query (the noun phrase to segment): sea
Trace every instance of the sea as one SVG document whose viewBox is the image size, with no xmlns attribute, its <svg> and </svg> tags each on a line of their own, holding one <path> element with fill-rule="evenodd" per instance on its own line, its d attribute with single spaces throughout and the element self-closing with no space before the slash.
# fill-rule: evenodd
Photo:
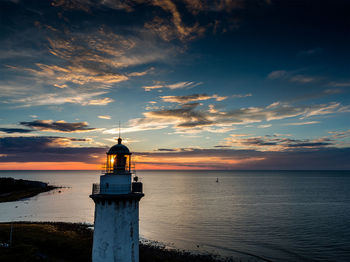
<svg viewBox="0 0 350 262">
<path fill-rule="evenodd" d="M 138 171 L 137 174 L 143 183 L 145 196 L 140 203 L 140 235 L 142 239 L 170 248 L 174 248 L 199 253 L 211 253 L 241 261 L 350 261 L 350 171 Z M 0 203 L 0 222 L 19 221 L 51 221 L 78 222 L 93 224 L 94 214 L 94 202 L 89 197 L 93 183 L 97 183 L 101 174 L 97 171 L 0 171 L 0 177 L 9 177 L 42 181 L 65 188 L 43 193 L 34 197 L 14 202 Z"/>
</svg>

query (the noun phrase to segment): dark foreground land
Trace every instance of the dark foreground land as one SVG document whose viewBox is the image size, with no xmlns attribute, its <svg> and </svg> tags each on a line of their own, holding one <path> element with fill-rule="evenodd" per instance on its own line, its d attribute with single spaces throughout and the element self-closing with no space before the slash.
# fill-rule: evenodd
<svg viewBox="0 0 350 262">
<path fill-rule="evenodd" d="M 9 223 L 0 223 L 0 261 L 13 262 L 48 261 L 52 262 L 85 261 L 91 261 L 92 239 L 92 231 L 87 225 L 70 223 L 35 223 L 19 222 L 12 224 L 12 245 L 8 248 L 11 226 Z M 224 261 L 212 255 L 197 255 L 186 252 L 175 250 L 169 250 L 159 246 L 147 244 L 140 244 L 140 262 L 213 262 Z"/>
<path fill-rule="evenodd" d="M 20 179 L 19 180 L 11 178 L 0 178 L 0 202 L 4 202 L 15 201 L 26 198 L 32 197 L 40 193 L 49 191 L 54 189 L 58 187 L 49 185 L 43 182 L 37 181 L 24 180 Z"/>
</svg>

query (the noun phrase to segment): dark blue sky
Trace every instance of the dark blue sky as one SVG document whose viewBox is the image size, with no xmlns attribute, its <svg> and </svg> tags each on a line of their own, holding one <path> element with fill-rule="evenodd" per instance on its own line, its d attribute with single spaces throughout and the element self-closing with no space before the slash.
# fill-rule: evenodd
<svg viewBox="0 0 350 262">
<path fill-rule="evenodd" d="M 46 1 L 2 0 L 0 4 L 0 169 L 15 169 L 20 161 L 23 168 L 38 168 L 51 164 L 53 168 L 91 168 L 103 159 L 103 152 L 114 143 L 120 121 L 124 140 L 136 153 L 140 168 L 289 169 L 349 169 L 350 56 L 350 1 L 234 0 L 230 1 L 218 0 L 132 0 L 128 1 L 110 0 L 64 0 Z"/>
</svg>

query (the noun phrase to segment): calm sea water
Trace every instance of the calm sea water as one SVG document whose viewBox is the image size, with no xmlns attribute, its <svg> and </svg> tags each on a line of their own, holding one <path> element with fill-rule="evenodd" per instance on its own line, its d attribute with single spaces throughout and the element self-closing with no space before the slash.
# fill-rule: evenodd
<svg viewBox="0 0 350 262">
<path fill-rule="evenodd" d="M 195 251 L 207 251 L 248 261 L 350 261 L 350 172 L 326 172 L 276 171 L 272 172 L 260 171 L 139 171 L 138 174 L 144 184 L 145 195 L 140 204 L 140 233 L 143 238 L 159 241 L 171 247 Z M 26 200 L 0 204 L 0 221 L 60 221 L 93 223 L 94 203 L 89 197 L 92 183 L 98 182 L 100 173 L 93 171 L 1 171 L 0 176 L 37 180 L 48 182 L 54 185 L 66 186 L 70 188 L 48 192 Z"/>
</svg>

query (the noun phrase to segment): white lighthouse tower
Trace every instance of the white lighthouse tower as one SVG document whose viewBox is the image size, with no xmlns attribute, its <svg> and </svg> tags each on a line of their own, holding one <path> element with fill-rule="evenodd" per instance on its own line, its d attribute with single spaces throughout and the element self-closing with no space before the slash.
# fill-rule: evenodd
<svg viewBox="0 0 350 262">
<path fill-rule="evenodd" d="M 107 154 L 107 160 L 104 172 L 100 177 L 100 184 L 93 184 L 93 193 L 89 196 L 95 201 L 95 216 L 92 258 L 92 262 L 139 262 L 139 201 L 144 195 L 142 192 L 142 183 L 137 181 L 137 176 L 132 183 L 131 154 L 128 148 L 121 143 L 123 139 L 119 138 L 117 144 L 111 147 Z"/>
</svg>

